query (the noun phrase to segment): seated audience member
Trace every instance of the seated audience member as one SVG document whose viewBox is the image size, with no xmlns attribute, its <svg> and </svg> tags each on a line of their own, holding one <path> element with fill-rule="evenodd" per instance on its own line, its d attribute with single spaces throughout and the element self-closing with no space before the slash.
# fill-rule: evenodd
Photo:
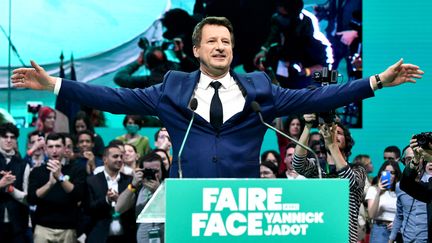
<svg viewBox="0 0 432 243">
<path fill-rule="evenodd" d="M 88 174 L 92 174 L 96 167 L 104 165 L 103 164 L 103 162 L 99 157 L 95 156 L 93 152 L 94 142 L 93 140 L 94 136 L 92 132 L 87 130 L 85 130 L 77 133 L 77 147 L 79 151 L 76 159 L 76 163 L 86 168 L 86 170 Z"/>
<path fill-rule="evenodd" d="M 39 109 L 38 114 L 38 118 L 36 122 L 36 129 L 40 132 L 42 132 L 46 137 L 49 133 L 54 132 L 56 119 L 56 111 L 50 107 L 44 106 Z"/>
<path fill-rule="evenodd" d="M 28 185 L 28 179 L 30 171 L 30 166 L 16 154 L 14 147 L 19 136 L 19 131 L 17 127 L 11 123 L 5 123 L 0 125 L 0 242 L 26 242 L 25 233 L 28 228 L 28 224 L 29 214 L 26 202 Z"/>
<path fill-rule="evenodd" d="M 277 178 L 278 168 L 273 162 L 266 160 L 267 161 L 262 161 L 260 165 L 260 178 L 271 178 L 275 179 Z"/>
<path fill-rule="evenodd" d="M 45 154 L 45 138 L 44 134 L 36 130 L 28 134 L 27 149 L 26 155 L 23 159 L 29 164 L 31 168 L 37 167 L 44 163 L 47 158 Z"/>
<path fill-rule="evenodd" d="M 105 149 L 103 157 L 104 165 L 104 171 L 95 175 L 87 177 L 87 182 L 88 192 L 86 206 L 89 215 L 91 219 L 91 224 L 89 232 L 87 236 L 87 242 L 91 243 L 110 242 L 135 242 L 135 220 L 133 210 L 129 210 L 123 213 L 119 216 L 115 213 L 115 208 L 119 194 L 126 190 L 128 186 L 132 181 L 132 177 L 123 174 L 120 171 L 123 165 L 123 153 L 117 145 L 108 145 Z M 116 230 L 111 228 L 111 223 L 119 218 L 120 227 Z"/>
<path fill-rule="evenodd" d="M 34 243 L 45 242 L 76 242 L 80 211 L 79 204 L 84 198 L 86 173 L 83 167 L 74 163 L 65 157 L 65 139 L 62 135 L 55 133 L 50 133 L 46 139 L 46 149 L 48 157 L 47 163 L 33 169 L 30 174 L 28 202 L 33 205 L 36 205 L 36 210 L 32 218 L 32 222 L 34 227 Z"/>
<path fill-rule="evenodd" d="M 327 158 L 329 162 L 331 160 L 335 167 L 334 171 L 330 171 L 330 175 L 326 170 L 321 169 L 321 173 L 323 177 L 336 177 L 349 180 L 349 242 L 357 242 L 358 236 L 358 220 L 359 210 L 363 197 L 363 191 L 366 174 L 364 168 L 359 166 L 351 166 L 347 161 L 348 156 L 351 154 L 351 149 L 354 143 L 349 130 L 339 123 L 333 123 L 330 128 L 328 124 L 322 124 L 320 128 L 320 132 L 324 138 L 325 144 L 329 151 Z M 307 158 L 307 150 L 297 145 L 295 149 L 295 152 L 293 160 L 293 168 L 300 174 L 308 178 L 315 178 L 319 175 L 318 170 L 316 165 L 317 161 L 313 158 Z M 306 124 L 299 140 L 303 145 L 307 145 L 313 121 L 317 118 L 315 114 L 306 114 L 304 117 Z"/>
<path fill-rule="evenodd" d="M 427 223 L 427 241 L 418 241 L 421 242 L 431 242 L 432 238 L 432 188 L 432 182 L 431 178 L 432 168 L 432 147 L 430 142 L 428 142 L 420 144 L 417 138 L 412 138 L 410 141 L 410 146 L 413 150 L 414 154 L 413 158 L 406 159 L 405 164 L 406 166 L 404 170 L 400 184 L 400 188 L 416 200 L 426 203 L 427 210 L 426 215 L 427 220 L 421 223 Z M 420 224 L 418 230 L 416 232 L 416 239 L 424 239 L 424 224 Z M 404 239 L 412 234 L 407 233 L 403 232 Z"/>
<path fill-rule="evenodd" d="M 132 208 L 135 208 L 135 214 L 138 216 L 151 198 L 156 190 L 167 176 L 167 172 L 163 166 L 162 158 L 153 152 L 139 159 L 139 169 L 136 170 L 131 184 L 129 184 L 128 189 L 121 193 L 118 199 L 116 207 L 116 211 L 122 213 Z M 149 239 L 149 231 L 158 230 L 161 242 L 164 242 L 164 223 L 139 223 L 136 238 L 139 243 L 151 242 Z"/>
<path fill-rule="evenodd" d="M 93 125 L 90 120 L 86 113 L 83 111 L 79 111 L 76 116 L 72 126 L 72 135 L 76 135 L 80 132 L 86 130 L 88 130 L 92 132 L 94 137 L 93 136 L 94 143 L 93 152 L 96 156 L 101 157 L 102 157 L 103 152 L 105 145 L 104 147 L 104 142 L 101 136 L 96 133 L 95 132 Z"/>
<path fill-rule="evenodd" d="M 155 149 L 151 152 L 154 152 L 159 155 L 162 159 L 164 167 L 167 172 L 169 172 L 171 165 L 172 162 L 171 159 L 168 154 L 166 150 L 159 149 Z M 168 178 L 168 173 L 167 176 Z"/>
<path fill-rule="evenodd" d="M 122 141 L 122 142 L 134 145 L 139 155 L 142 156 L 150 152 L 151 150 L 147 136 L 143 136 L 138 133 L 142 126 L 143 125 L 141 117 L 137 115 L 126 115 L 123 121 L 123 125 L 127 132 L 127 133 L 116 138 L 118 140 Z"/>
<path fill-rule="evenodd" d="M 372 185 L 368 190 L 365 199 L 367 200 L 369 217 L 373 220 L 370 236 L 370 242 L 375 243 L 388 242 L 396 212 L 396 203 L 397 199 L 395 191 L 397 182 L 401 179 L 401 172 L 396 161 L 390 160 L 384 162 L 380 168 L 376 177 L 377 183 Z M 390 180 L 382 178 L 382 172 L 390 173 Z"/>
</svg>

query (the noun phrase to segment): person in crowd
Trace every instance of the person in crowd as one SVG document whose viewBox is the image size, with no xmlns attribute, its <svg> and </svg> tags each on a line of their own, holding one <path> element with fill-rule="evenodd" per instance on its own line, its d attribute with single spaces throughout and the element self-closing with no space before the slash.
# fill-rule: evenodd
<svg viewBox="0 0 432 243">
<path fill-rule="evenodd" d="M 275 164 L 278 168 L 282 161 L 282 159 L 280 155 L 277 151 L 273 150 L 268 150 L 264 152 L 263 152 L 261 156 L 261 162 L 265 161 L 269 161 Z"/>
<path fill-rule="evenodd" d="M 367 200 L 369 217 L 373 220 L 370 236 L 370 242 L 373 243 L 388 242 L 392 227 L 393 227 L 393 222 L 396 212 L 396 203 L 397 199 L 395 191 L 397 182 L 399 182 L 401 176 L 401 172 L 397 162 L 389 160 L 384 162 L 380 168 L 376 177 L 378 181 L 368 189 L 365 200 Z M 386 179 L 382 179 L 382 172 L 390 173 L 390 180 Z"/>
<path fill-rule="evenodd" d="M 0 237 L 1 241 L 6 243 L 13 242 L 27 242 L 25 236 L 28 226 L 29 213 L 27 203 L 28 179 L 30 171 L 30 166 L 16 154 L 14 147 L 19 136 L 19 131 L 17 127 L 11 123 L 5 123 L 0 125 Z"/>
<path fill-rule="evenodd" d="M 116 211 L 122 213 L 135 207 L 136 216 L 138 216 L 151 198 L 157 189 L 166 177 L 167 173 L 163 165 L 162 158 L 153 151 L 139 160 L 139 169 L 136 170 L 132 182 L 128 185 L 128 189 L 123 191 L 119 196 L 117 202 Z M 162 242 L 164 241 L 164 224 L 158 223 L 140 223 L 136 234 L 137 242 L 142 243 L 151 242 L 149 239 L 149 231 L 157 230 Z"/>
<path fill-rule="evenodd" d="M 44 106 L 39 109 L 38 113 L 38 117 L 36 123 L 36 129 L 40 132 L 42 132 L 46 137 L 49 133 L 54 132 L 56 119 L 56 111 L 48 106 Z"/>
<path fill-rule="evenodd" d="M 289 136 L 297 140 L 298 140 L 303 130 L 304 126 L 304 121 L 300 116 L 296 115 L 290 115 L 287 119 L 279 118 L 276 119 L 276 128 L 277 128 L 285 133 Z M 281 158 L 285 158 L 286 147 L 291 143 L 292 143 L 292 141 L 285 137 L 277 133 L 276 135 Z M 285 163 L 281 163 L 279 166 L 279 174 L 283 174 L 286 170 L 287 169 Z"/>
<path fill-rule="evenodd" d="M 154 143 L 156 149 L 160 149 L 166 151 L 170 158 L 172 158 L 171 151 L 172 144 L 170 135 L 169 135 L 167 130 L 165 127 L 161 127 L 155 134 L 154 137 L 155 141 L 155 145 Z"/>
<path fill-rule="evenodd" d="M 118 197 L 128 186 L 132 182 L 132 177 L 123 174 L 120 171 L 123 165 L 123 153 L 117 145 L 108 145 L 105 149 L 103 159 L 105 168 L 103 172 L 87 177 L 87 182 L 88 192 L 86 206 L 92 223 L 86 241 L 90 243 L 95 242 L 135 242 L 134 210 L 130 210 L 118 216 L 115 209 Z M 119 219 L 120 228 L 112 229 L 112 222 Z"/>
<path fill-rule="evenodd" d="M 384 156 L 384 161 L 392 161 L 399 162 L 400 160 L 401 153 L 400 149 L 396 146 L 392 145 L 385 148 L 383 158 Z"/>
<path fill-rule="evenodd" d="M 356 243 L 358 239 L 358 218 L 360 205 L 363 200 L 363 195 L 364 183 L 366 175 L 364 168 L 359 166 L 350 165 L 347 161 L 351 151 L 354 141 L 348 129 L 339 123 L 334 123 L 330 124 L 320 124 L 320 132 L 324 138 L 325 144 L 328 149 L 329 153 L 327 156 L 328 160 L 332 160 L 335 167 L 334 171 L 331 171 L 321 168 L 321 173 L 323 177 L 336 177 L 349 180 L 349 242 Z M 300 174 L 308 178 L 314 178 L 318 176 L 318 167 L 317 169 L 315 158 L 307 159 L 307 150 L 298 145 L 296 145 L 295 152 L 293 160 L 293 168 Z M 317 119 L 315 114 L 305 114 L 304 117 L 306 124 L 299 140 L 303 145 L 307 144 L 313 121 Z"/>
<path fill-rule="evenodd" d="M 163 37 L 169 40 L 174 43 L 174 51 L 177 58 L 180 62 L 180 70 L 187 72 L 195 71 L 198 67 L 198 63 L 197 63 L 193 53 L 192 42 L 192 35 L 194 27 L 197 23 L 197 20 L 187 12 L 184 10 L 179 8 L 175 8 L 167 11 L 163 16 L 161 20 L 162 24 L 165 28 L 165 32 L 163 33 Z"/>
<path fill-rule="evenodd" d="M 102 157 L 103 152 L 105 145 L 104 147 L 104 142 L 102 138 L 99 134 L 95 133 L 94 127 L 86 113 L 83 111 L 79 111 L 76 115 L 73 123 L 72 130 L 72 134 L 76 136 L 79 132 L 86 130 L 92 131 L 94 138 L 93 137 L 94 143 L 93 152 L 97 157 Z"/>
<path fill-rule="evenodd" d="M 37 167 L 44 163 L 47 158 L 45 154 L 45 138 L 44 134 L 36 130 L 34 131 L 29 133 L 27 137 L 27 150 L 26 155 L 23 159 L 29 164 L 31 168 Z"/>
<path fill-rule="evenodd" d="M 367 78 L 339 85 L 330 85 L 313 89 L 291 90 L 272 85 L 268 76 L 261 72 L 239 74 L 229 69 L 233 58 L 234 37 L 232 24 L 225 17 L 207 17 L 196 25 L 193 35 L 193 53 L 200 63 L 200 69 L 191 73 L 171 71 L 167 73 L 163 83 L 144 89 L 118 89 L 94 85 L 53 77 L 35 62 L 31 61 L 32 68 L 21 68 L 14 70 L 11 80 L 15 87 L 49 90 L 66 99 L 70 99 L 85 105 L 113 113 L 149 115 L 157 115 L 166 127 L 172 139 L 173 149 L 173 165 L 170 172 L 172 177 L 177 176 L 178 166 L 176 159 L 186 130 L 192 115 L 189 105 L 192 99 L 197 99 L 196 119 L 190 131 L 189 138 L 182 155 L 186 163 L 182 163 L 184 177 L 195 178 L 259 178 L 259 153 L 267 127 L 263 125 L 251 107 L 252 101 L 259 102 L 262 114 L 267 122 L 279 117 L 297 113 L 322 112 L 373 96 L 375 91 L 383 87 L 390 87 L 409 82 L 413 83 L 424 74 L 416 65 L 404 64 L 402 59 L 382 72 Z"/>
<path fill-rule="evenodd" d="M 262 161 L 260 165 L 260 178 L 267 178 L 276 179 L 278 174 L 278 168 L 277 166 L 274 162 L 266 160 L 264 161 Z"/>
<path fill-rule="evenodd" d="M 79 222 L 79 213 L 80 215 L 79 203 L 83 201 L 85 193 L 85 180 L 87 175 L 84 168 L 74 163 L 65 157 L 65 137 L 57 133 L 50 133 L 46 139 L 46 149 L 48 157 L 47 163 L 32 170 L 29 178 L 28 201 L 31 205 L 36 205 L 36 210 L 32 219 L 34 230 L 33 238 L 35 243 L 51 242 L 75 242 L 77 238 L 77 230 Z"/>
<path fill-rule="evenodd" d="M 122 141 L 122 142 L 134 145 L 140 157 L 150 152 L 151 150 L 149 143 L 149 139 L 145 136 L 141 135 L 137 132 L 142 128 L 143 122 L 140 116 L 134 115 L 126 115 L 123 121 L 123 125 L 127 132 L 127 133 L 116 138 L 118 140 Z"/>
<path fill-rule="evenodd" d="M 291 143 L 287 145 L 286 150 L 284 161 L 285 165 L 286 163 L 286 168 L 287 168 L 284 174 L 283 174 L 279 177 L 290 179 L 305 179 L 305 177 L 296 172 L 293 167 L 292 162 L 295 150 L 296 145 L 293 143 Z"/>
<path fill-rule="evenodd" d="M 402 178 L 400 182 L 400 188 L 405 192 L 416 200 L 426 203 L 427 210 L 426 214 L 427 221 L 422 221 L 427 223 L 427 241 L 418 241 L 421 242 L 432 242 L 432 193 L 431 189 L 432 181 L 429 174 L 432 172 L 432 144 L 429 142 L 430 138 L 423 143 L 419 143 L 417 138 L 413 137 L 410 141 L 410 146 L 413 150 L 414 154 L 413 158 L 405 162 L 406 167 L 403 172 Z M 408 233 L 404 229 L 403 234 L 404 237 L 411 237 L 414 233 L 421 240 L 425 239 L 424 234 L 425 233 L 420 230 Z"/>
<path fill-rule="evenodd" d="M 101 166 L 103 165 L 103 161 L 97 156 L 93 153 L 94 143 L 94 139 L 93 141 L 94 136 L 92 132 L 87 130 L 85 130 L 77 133 L 77 142 L 78 154 L 76 159 L 76 163 L 77 163 L 85 168 L 88 174 L 92 174 L 96 167 Z"/>
<path fill-rule="evenodd" d="M 259 70 L 263 71 L 270 68 L 275 75 L 277 80 L 282 87 L 295 89 L 304 88 L 312 84 L 312 77 L 314 72 L 319 71 L 324 67 L 327 67 L 332 57 L 328 52 L 327 49 L 331 50 L 330 43 L 320 31 L 318 25 L 313 23 L 313 21 L 318 22 L 313 14 L 303 9 L 304 5 L 303 0 L 293 0 L 287 1 L 281 0 L 277 1 L 277 12 L 272 16 L 271 23 L 271 31 L 266 41 L 262 46 L 260 52 L 256 54 L 254 61 Z"/>
<path fill-rule="evenodd" d="M 421 242 L 428 243 L 428 222 L 427 205 L 426 203 L 415 199 L 406 192 L 401 189 L 401 184 L 404 179 L 404 174 L 403 174 L 400 182 L 396 184 L 397 206 L 396 214 L 393 222 L 393 226 L 389 238 L 389 243 L 396 242 L 399 232 L 402 238 L 402 242 Z M 432 176 L 432 163 L 427 162 L 422 170 L 419 174 L 419 182 L 428 183 L 429 178 Z M 414 150 L 409 146 L 404 149 L 404 156 L 402 159 L 408 166 L 414 158 Z"/>
<path fill-rule="evenodd" d="M 124 143 L 124 152 L 125 150 L 123 157 L 124 167 L 123 165 L 122 171 L 124 174 L 133 176 L 133 174 L 136 168 L 138 168 L 138 167 L 137 163 L 140 156 L 135 146 L 131 144 L 126 143 L 125 145 Z"/>
<path fill-rule="evenodd" d="M 163 165 L 166 171 L 169 172 L 171 167 L 171 161 L 172 161 L 167 151 L 162 149 L 157 148 L 152 151 L 159 155 L 162 159 Z M 168 178 L 168 175 L 167 176 Z"/>
</svg>

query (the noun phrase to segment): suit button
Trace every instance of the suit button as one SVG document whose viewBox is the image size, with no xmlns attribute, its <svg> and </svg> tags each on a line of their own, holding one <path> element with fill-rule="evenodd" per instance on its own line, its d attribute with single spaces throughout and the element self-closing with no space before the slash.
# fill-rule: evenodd
<svg viewBox="0 0 432 243">
<path fill-rule="evenodd" d="M 213 156 L 212 160 L 215 164 L 218 160 L 217 156 Z"/>
</svg>

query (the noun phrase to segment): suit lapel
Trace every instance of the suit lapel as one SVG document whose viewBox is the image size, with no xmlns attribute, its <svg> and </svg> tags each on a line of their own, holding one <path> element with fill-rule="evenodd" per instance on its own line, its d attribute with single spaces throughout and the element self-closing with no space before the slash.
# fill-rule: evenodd
<svg viewBox="0 0 432 243">
<path fill-rule="evenodd" d="M 256 95 L 256 91 L 255 86 L 249 74 L 241 75 L 236 74 L 235 72 L 231 72 L 231 74 L 239 85 L 240 89 L 245 97 L 245 104 L 243 108 L 243 113 L 249 109 L 250 107 L 251 102 L 255 100 Z"/>
<path fill-rule="evenodd" d="M 189 108 L 189 103 L 191 99 L 196 86 L 199 80 L 200 76 L 200 71 L 198 70 L 188 74 L 185 79 L 180 81 L 181 85 L 181 93 L 177 95 L 181 96 L 180 97 L 180 100 L 179 105 L 180 103 L 180 108 L 184 110 L 184 112 L 186 112 L 192 114 L 190 109 Z"/>
</svg>

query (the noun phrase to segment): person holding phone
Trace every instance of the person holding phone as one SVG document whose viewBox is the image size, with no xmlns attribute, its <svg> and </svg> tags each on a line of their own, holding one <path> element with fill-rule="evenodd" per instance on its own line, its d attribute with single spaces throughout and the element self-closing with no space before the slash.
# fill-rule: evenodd
<svg viewBox="0 0 432 243">
<path fill-rule="evenodd" d="M 135 212 L 137 217 L 146 205 L 162 182 L 167 176 L 167 172 L 163 164 L 162 158 L 156 152 L 152 152 L 138 160 L 139 167 L 135 171 L 132 182 L 127 186 L 128 190 L 123 191 L 118 197 L 115 209 L 116 212 L 122 213 L 130 209 L 135 205 Z M 163 243 L 164 228 L 164 224 L 158 223 L 140 223 L 138 226 L 136 238 L 138 243 L 145 242 L 150 242 L 149 239 L 154 237 L 154 235 L 158 235 Z"/>
<path fill-rule="evenodd" d="M 367 200 L 369 217 L 373 220 L 370 237 L 370 243 L 377 243 L 388 242 L 392 227 L 396 211 L 396 205 L 397 199 L 395 191 L 396 183 L 401 179 L 401 172 L 397 162 L 389 160 L 383 163 L 379 170 L 375 180 L 376 183 L 368 189 L 365 200 Z"/>
</svg>

